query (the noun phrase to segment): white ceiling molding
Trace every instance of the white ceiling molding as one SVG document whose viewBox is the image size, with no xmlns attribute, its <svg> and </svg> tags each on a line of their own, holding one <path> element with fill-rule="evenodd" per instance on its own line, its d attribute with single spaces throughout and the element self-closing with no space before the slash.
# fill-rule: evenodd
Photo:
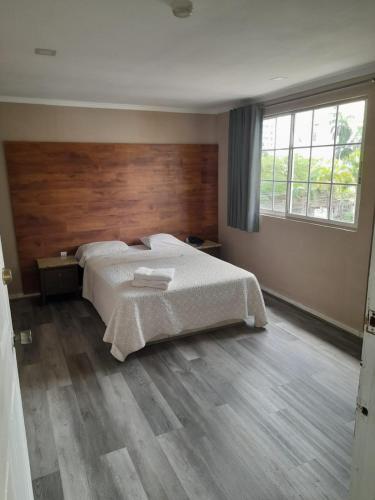
<svg viewBox="0 0 375 500">
<path fill-rule="evenodd" d="M 252 100 L 255 102 L 267 102 L 280 99 L 286 97 L 293 96 L 298 94 L 321 89 L 327 88 L 327 91 L 332 90 L 339 86 L 352 83 L 354 85 L 360 80 L 368 79 L 369 81 L 375 77 L 375 62 L 373 62 L 368 64 L 355 67 L 347 71 L 330 74 L 324 77 L 302 82 L 300 84 L 287 87 L 279 91 L 258 96 Z"/>
<path fill-rule="evenodd" d="M 191 108 L 163 106 L 154 106 L 116 103 L 106 102 L 84 101 L 31 97 L 11 96 L 0 96 L 0 102 L 7 103 L 15 103 L 30 104 L 55 106 L 89 108 L 110 109 L 147 111 L 177 113 L 200 114 L 217 114 L 225 111 L 231 108 L 230 104 L 221 108 Z"/>
</svg>

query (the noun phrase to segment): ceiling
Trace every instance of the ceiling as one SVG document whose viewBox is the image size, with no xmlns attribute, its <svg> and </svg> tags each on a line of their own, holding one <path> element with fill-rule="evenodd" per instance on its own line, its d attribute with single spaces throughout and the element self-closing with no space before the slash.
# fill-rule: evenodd
<svg viewBox="0 0 375 500">
<path fill-rule="evenodd" d="M 181 109 L 213 112 L 249 98 L 275 92 L 326 77 L 331 80 L 375 72 L 375 0 L 194 0 L 194 14 L 188 19 L 174 18 L 168 0 L 0 0 L 0 96 L 9 96 L 5 100 L 40 99 L 136 105 L 165 109 Z M 57 49 L 56 57 L 38 56 L 34 54 L 35 47 Z M 270 78 L 285 75 L 285 80 L 275 81 Z"/>
</svg>

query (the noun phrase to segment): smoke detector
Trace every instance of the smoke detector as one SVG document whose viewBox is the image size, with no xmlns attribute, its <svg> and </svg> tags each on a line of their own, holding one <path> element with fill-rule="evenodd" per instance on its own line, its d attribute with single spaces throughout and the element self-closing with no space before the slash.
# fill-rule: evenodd
<svg viewBox="0 0 375 500">
<path fill-rule="evenodd" d="M 193 4 L 191 0 L 174 0 L 172 3 L 172 10 L 174 15 L 179 18 L 185 18 L 190 17 L 193 11 Z"/>
</svg>

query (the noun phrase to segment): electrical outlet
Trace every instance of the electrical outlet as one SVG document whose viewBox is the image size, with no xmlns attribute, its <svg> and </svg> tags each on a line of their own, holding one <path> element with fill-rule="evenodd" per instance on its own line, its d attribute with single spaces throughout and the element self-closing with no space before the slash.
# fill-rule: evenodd
<svg viewBox="0 0 375 500">
<path fill-rule="evenodd" d="M 66 258 L 67 256 L 67 252 L 65 251 L 61 251 L 60 254 L 61 258 Z"/>
</svg>

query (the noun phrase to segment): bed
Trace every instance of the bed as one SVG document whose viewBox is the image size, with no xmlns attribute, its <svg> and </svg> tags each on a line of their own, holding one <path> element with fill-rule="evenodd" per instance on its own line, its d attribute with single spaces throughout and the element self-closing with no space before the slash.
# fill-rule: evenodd
<svg viewBox="0 0 375 500">
<path fill-rule="evenodd" d="M 250 316 L 254 316 L 255 327 L 263 327 L 267 322 L 263 297 L 256 277 L 251 273 L 202 252 L 178 240 L 150 248 L 142 245 L 131 246 L 119 251 L 110 252 L 104 251 L 99 255 L 89 255 L 84 261 L 83 296 L 93 304 L 107 327 L 103 340 L 111 344 L 111 353 L 118 361 L 124 361 L 129 354 L 142 348 L 149 342 L 185 334 L 192 331 L 200 331 L 217 325 L 245 320 Z M 152 268 L 175 268 L 175 276 L 168 289 L 136 288 L 132 285 L 134 271 L 141 266 Z"/>
</svg>

